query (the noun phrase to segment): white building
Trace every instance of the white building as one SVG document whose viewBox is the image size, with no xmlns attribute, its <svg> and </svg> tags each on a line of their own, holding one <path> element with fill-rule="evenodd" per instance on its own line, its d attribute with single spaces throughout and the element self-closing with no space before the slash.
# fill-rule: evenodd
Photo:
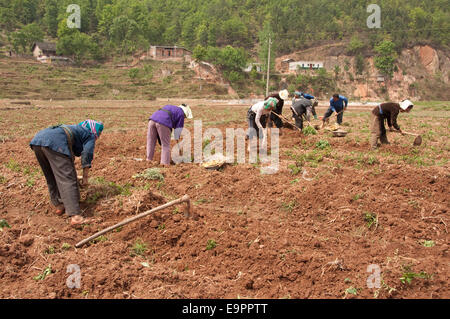
<svg viewBox="0 0 450 319">
<path fill-rule="evenodd" d="M 298 70 L 299 69 L 304 69 L 302 70 L 309 69 L 316 69 L 323 68 L 323 62 L 321 61 L 291 61 L 293 62 L 289 62 L 289 70 L 290 72 L 294 72 Z"/>
<path fill-rule="evenodd" d="M 243 71 L 248 73 L 252 71 L 253 68 L 255 68 L 257 72 L 261 72 L 262 70 L 261 64 L 259 63 L 250 63 L 247 67 L 243 69 Z"/>
</svg>

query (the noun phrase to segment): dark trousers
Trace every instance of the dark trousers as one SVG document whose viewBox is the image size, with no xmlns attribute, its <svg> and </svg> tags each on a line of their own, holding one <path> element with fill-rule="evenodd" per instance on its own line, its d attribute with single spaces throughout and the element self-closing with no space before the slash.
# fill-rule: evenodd
<svg viewBox="0 0 450 319">
<path fill-rule="evenodd" d="M 253 138 L 256 134 L 259 138 L 263 138 L 263 133 L 259 131 L 259 129 L 256 123 L 256 113 L 251 110 L 251 107 L 248 111 L 247 115 L 248 125 L 248 130 L 247 135 L 249 139 Z M 265 129 L 268 116 L 266 115 L 262 115 L 260 119 L 261 124 Z"/>
<path fill-rule="evenodd" d="M 337 122 L 340 126 L 342 124 L 343 118 L 343 112 L 341 113 L 338 112 L 340 112 L 343 110 L 341 109 L 335 111 L 340 114 L 337 115 Z M 332 111 L 331 106 L 326 112 L 323 119 L 324 121 L 328 118 L 333 114 L 333 109 Z"/>
<path fill-rule="evenodd" d="M 271 121 L 269 125 L 269 127 L 271 127 L 273 126 L 272 122 L 275 123 L 275 126 L 280 129 L 281 128 L 283 127 L 283 123 L 281 119 L 277 116 L 271 113 L 270 116 Z M 282 107 L 276 107 L 276 108 L 273 112 L 280 115 L 282 114 Z M 261 122 L 262 124 L 262 121 Z"/>
<path fill-rule="evenodd" d="M 293 108 L 292 112 L 293 110 L 293 117 L 295 120 L 295 124 L 298 128 L 303 129 L 303 116 L 306 116 L 307 110 L 304 106 L 300 106 L 302 107 L 295 107 L 295 113 Z"/>
<path fill-rule="evenodd" d="M 50 195 L 51 202 L 56 206 L 63 204 L 68 215 L 71 216 L 80 214 L 80 204 L 79 206 L 80 196 L 77 175 L 72 158 L 54 151 L 46 147 L 36 146 L 32 146 L 32 148 L 40 165 L 46 179 Z"/>
</svg>

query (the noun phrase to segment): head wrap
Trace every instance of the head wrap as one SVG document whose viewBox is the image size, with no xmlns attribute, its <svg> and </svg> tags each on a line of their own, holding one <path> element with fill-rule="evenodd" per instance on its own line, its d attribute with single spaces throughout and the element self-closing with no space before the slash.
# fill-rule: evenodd
<svg viewBox="0 0 450 319">
<path fill-rule="evenodd" d="M 278 100 L 275 98 L 272 97 L 268 99 L 264 102 L 264 109 L 268 109 L 272 107 L 275 108 L 277 104 Z"/>
<path fill-rule="evenodd" d="M 94 135 L 96 139 L 100 136 L 103 130 L 104 126 L 102 122 L 95 121 L 93 120 L 88 119 L 84 121 L 79 123 L 78 125 L 89 130 Z"/>
<path fill-rule="evenodd" d="M 413 106 L 413 103 L 411 101 L 407 100 L 403 100 L 400 104 L 400 107 L 404 110 L 406 111 L 407 110 L 409 106 Z"/>
<path fill-rule="evenodd" d="M 187 105 L 183 103 L 178 107 L 182 108 L 183 111 L 186 117 L 186 118 L 191 119 L 193 118 L 193 116 L 191 108 Z"/>
<path fill-rule="evenodd" d="M 295 91 L 294 95 L 299 96 L 299 97 L 302 96 L 302 92 L 296 91 Z"/>
</svg>

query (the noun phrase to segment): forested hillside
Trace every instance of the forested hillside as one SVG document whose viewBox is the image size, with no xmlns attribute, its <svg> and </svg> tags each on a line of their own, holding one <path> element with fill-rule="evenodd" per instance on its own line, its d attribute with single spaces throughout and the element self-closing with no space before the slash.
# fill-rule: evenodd
<svg viewBox="0 0 450 319">
<path fill-rule="evenodd" d="M 34 41 L 49 40 L 57 43 L 57 53 L 70 57 L 80 66 L 89 61 L 103 62 L 128 60 L 130 56 L 140 54 L 152 45 L 178 45 L 193 51 L 194 58 L 214 64 L 229 83 L 243 96 L 251 92 L 262 94 L 265 89 L 265 76 L 269 37 L 272 41 L 271 49 L 271 72 L 276 74 L 275 59 L 293 53 L 338 44 L 343 55 L 354 58 L 354 69 L 349 78 L 352 85 L 360 82 L 359 76 L 376 76 L 378 72 L 390 80 L 399 69 L 398 62 L 403 50 L 419 45 L 430 45 L 444 54 L 434 71 L 436 82 L 447 84 L 445 69 L 450 35 L 450 13 L 448 0 L 419 1 L 381 0 L 377 3 L 380 9 L 381 28 L 369 28 L 366 22 L 373 12 L 368 9 L 369 2 L 361 0 L 334 1 L 326 0 L 86 0 L 0 0 L 0 51 L 10 50 L 20 54 L 29 54 Z M 308 78 L 300 76 L 288 81 L 291 87 L 305 86 L 316 87 L 317 94 L 330 91 L 342 86 L 342 75 L 349 73 L 349 59 L 345 58 L 344 72 L 338 77 L 341 66 L 334 63 L 332 67 Z M 251 61 L 262 61 L 262 73 L 245 74 L 242 70 Z M 80 7 L 80 28 L 68 27 L 75 22 L 73 3 Z M 269 90 L 278 90 L 280 79 L 272 76 Z M 414 88 L 424 87 L 411 78 L 408 84 Z M 377 70 L 369 72 L 370 57 Z M 429 95 L 429 90 L 420 89 L 422 97 Z M 130 78 L 137 74 L 139 70 L 130 70 Z M 404 67 L 401 72 L 406 74 L 409 67 Z"/>
<path fill-rule="evenodd" d="M 70 51 L 69 44 L 89 48 L 94 57 L 104 57 L 116 52 L 128 54 L 138 49 L 144 49 L 150 44 L 175 44 L 192 49 L 196 46 L 225 46 L 242 47 L 248 50 L 257 47 L 261 39 L 260 32 L 264 29 L 273 33 L 278 54 L 282 54 L 312 46 L 321 41 L 340 40 L 357 35 L 360 40 L 371 47 L 389 36 L 399 49 L 408 45 L 425 42 L 444 47 L 449 44 L 450 17 L 448 0 L 420 1 L 381 0 L 377 2 L 381 8 L 381 29 L 368 29 L 366 23 L 368 2 L 364 0 L 331 1 L 325 0 L 127 0 L 0 0 L 0 27 L 10 34 L 28 25 L 25 34 L 37 37 L 59 37 L 61 50 Z M 72 2 L 81 6 L 81 33 L 66 28 L 65 19 L 70 15 L 65 11 Z M 17 50 L 24 49 L 19 45 L 25 40 L 19 36 L 20 39 L 13 39 Z"/>
</svg>

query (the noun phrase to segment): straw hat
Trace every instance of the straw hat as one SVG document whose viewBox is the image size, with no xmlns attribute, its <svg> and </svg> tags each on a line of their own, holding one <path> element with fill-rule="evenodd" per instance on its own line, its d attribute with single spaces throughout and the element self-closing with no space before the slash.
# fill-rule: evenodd
<svg viewBox="0 0 450 319">
<path fill-rule="evenodd" d="M 286 90 L 283 90 L 279 92 L 279 96 L 284 100 L 287 100 L 289 98 L 289 94 L 288 90 L 284 89 Z"/>
</svg>

